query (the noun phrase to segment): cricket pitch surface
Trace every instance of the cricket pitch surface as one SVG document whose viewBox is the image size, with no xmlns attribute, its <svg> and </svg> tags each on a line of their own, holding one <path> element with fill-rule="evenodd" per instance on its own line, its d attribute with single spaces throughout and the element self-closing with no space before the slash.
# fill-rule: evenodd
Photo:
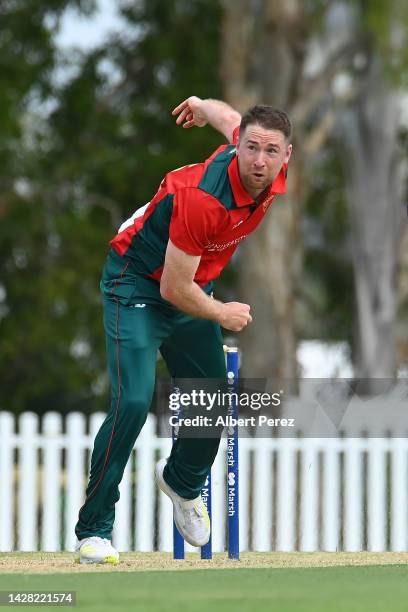
<svg viewBox="0 0 408 612">
<path fill-rule="evenodd" d="M 188 553 L 185 560 L 173 560 L 171 553 L 121 553 L 119 564 L 115 566 L 98 564 L 92 565 L 81 565 L 75 561 L 76 554 L 68 552 L 2 552 L 0 556 L 0 574 L 22 573 L 26 574 L 69 573 L 133 572 L 154 571 L 220 569 L 281 568 L 313 568 L 386 565 L 408 565 L 408 552 L 315 552 L 309 553 L 299 552 L 293 553 L 271 552 L 243 552 L 239 561 L 230 560 L 226 553 L 215 553 L 212 560 L 201 560 L 198 553 Z"/>
</svg>

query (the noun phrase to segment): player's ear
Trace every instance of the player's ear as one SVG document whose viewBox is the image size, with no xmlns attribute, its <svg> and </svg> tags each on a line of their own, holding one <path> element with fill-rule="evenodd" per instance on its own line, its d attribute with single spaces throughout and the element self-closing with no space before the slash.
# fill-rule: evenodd
<svg viewBox="0 0 408 612">
<path fill-rule="evenodd" d="M 283 163 L 288 163 L 292 153 L 292 144 L 289 144 L 287 147 L 285 157 L 285 162 Z"/>
</svg>

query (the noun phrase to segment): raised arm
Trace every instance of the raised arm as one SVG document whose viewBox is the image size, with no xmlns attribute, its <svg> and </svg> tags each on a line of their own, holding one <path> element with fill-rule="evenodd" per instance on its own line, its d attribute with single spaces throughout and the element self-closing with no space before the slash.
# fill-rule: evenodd
<svg viewBox="0 0 408 612">
<path fill-rule="evenodd" d="M 219 100 L 207 99 L 201 99 L 196 96 L 191 96 L 178 105 L 172 112 L 174 116 L 178 115 L 176 122 L 178 125 L 182 124 L 183 128 L 199 127 L 203 127 L 208 124 L 225 136 L 232 143 L 233 130 L 240 124 L 241 118 L 240 114 L 227 104 Z"/>
</svg>

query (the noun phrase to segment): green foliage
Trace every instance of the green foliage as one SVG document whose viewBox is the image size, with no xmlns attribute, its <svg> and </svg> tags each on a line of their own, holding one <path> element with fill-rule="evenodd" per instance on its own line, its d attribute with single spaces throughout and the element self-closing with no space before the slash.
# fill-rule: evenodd
<svg viewBox="0 0 408 612">
<path fill-rule="evenodd" d="M 219 69 L 222 3 L 218 0 L 148 0 L 126 3 L 121 11 L 128 27 L 102 47 L 86 53 L 72 52 L 61 58 L 53 42 L 59 19 L 68 6 L 91 15 L 95 3 L 90 0 L 6 0 L 0 4 L 0 202 L 0 409 L 43 412 L 47 410 L 106 410 L 109 403 L 99 286 L 100 275 L 110 240 L 120 223 L 153 196 L 166 171 L 203 159 L 223 141 L 211 128 L 185 130 L 176 126 L 170 112 L 182 100 L 192 94 L 204 97 L 222 97 Z M 304 232 L 306 252 L 302 289 L 301 336 L 314 338 L 351 339 L 353 298 L 351 262 L 348 253 L 349 226 L 344 191 L 345 178 L 339 170 L 339 157 L 333 142 L 319 159 L 313 176 L 314 188 L 306 206 Z M 403 72 L 408 64 L 404 45 L 397 49 L 389 47 L 389 24 L 398 17 L 400 26 L 406 24 L 405 5 L 402 0 L 366 2 L 362 0 L 348 0 L 358 15 L 358 26 L 364 38 L 367 33 L 381 41 L 381 53 Z M 327 1 L 307 1 L 305 12 L 320 29 Z M 230 266 L 218 291 L 221 298 L 230 299 L 228 285 L 236 282 L 237 268 Z M 54 83 L 55 69 L 62 66 L 72 77 L 61 85 Z M 45 115 L 44 104 L 55 110 Z"/>
<path fill-rule="evenodd" d="M 218 67 L 220 9 L 217 1 L 152 0 L 135 3 L 122 12 L 128 21 L 127 36 L 112 39 L 108 45 L 83 55 L 74 77 L 58 88 L 51 81 L 56 59 L 51 33 L 43 23 L 52 3 L 54 15 L 59 14 L 70 2 L 11 2 L 17 9 L 8 13 L 7 32 L 13 32 L 14 45 L 31 45 L 25 52 L 35 59 L 30 73 L 22 56 L 9 52 L 7 83 L 3 72 L 3 89 L 10 98 L 7 108 L 0 106 L 0 124 L 8 167 L 2 166 L 0 182 L 8 185 L 0 200 L 0 328 L 2 349 L 0 353 L 0 409 L 20 411 L 29 409 L 41 413 L 47 410 L 107 410 L 108 402 L 104 341 L 99 290 L 100 275 L 110 240 L 120 223 L 153 196 L 165 172 L 179 166 L 201 160 L 222 142 L 222 138 L 209 128 L 186 131 L 174 125 L 171 111 L 181 100 L 193 94 L 206 97 L 221 97 Z M 51 99 L 55 109 L 47 118 L 36 115 L 30 102 L 35 94 L 37 103 Z M 93 6 L 77 1 L 76 5 L 84 10 Z M 17 99 L 21 103 L 17 110 L 12 102 Z M 21 113 L 24 109 L 24 135 Z"/>
<path fill-rule="evenodd" d="M 75 6 L 80 11 L 89 13 L 92 9 L 93 3 L 85 0 L 22 0 L 4 0 L 0 6 L 0 89 L 2 93 L 0 97 L 0 165 L 3 169 L 11 164 L 12 158 L 13 146 L 21 135 L 22 127 L 20 118 L 33 96 L 39 96 L 43 98 L 48 94 L 50 85 L 50 74 L 55 64 L 55 51 L 52 28 L 48 24 L 55 23 L 68 6 Z"/>
<path fill-rule="evenodd" d="M 404 0 L 347 0 L 346 4 L 350 6 L 355 16 L 356 37 L 359 41 L 363 52 L 364 48 L 375 48 L 375 57 L 381 61 L 387 74 L 395 85 L 406 87 L 408 83 L 408 42 L 407 38 L 408 20 L 408 3 Z"/>
</svg>

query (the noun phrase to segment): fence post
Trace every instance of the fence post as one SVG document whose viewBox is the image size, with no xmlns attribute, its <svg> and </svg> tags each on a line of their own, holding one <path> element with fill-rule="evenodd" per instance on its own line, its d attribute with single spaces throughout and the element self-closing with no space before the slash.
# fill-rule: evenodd
<svg viewBox="0 0 408 612">
<path fill-rule="evenodd" d="M 42 499 L 43 512 L 42 527 L 42 550 L 47 551 L 55 551 L 60 550 L 61 544 L 60 531 L 61 527 L 60 516 L 61 482 L 61 461 L 60 440 L 62 419 L 60 415 L 54 412 L 49 412 L 44 416 L 43 425 L 43 436 L 41 440 L 41 446 L 43 450 L 42 489 L 41 495 Z"/>
<path fill-rule="evenodd" d="M 313 438 L 302 438 L 301 468 L 301 505 L 300 528 L 300 549 L 303 551 L 313 551 L 318 549 L 317 535 L 318 505 L 318 454 L 316 448 L 316 440 Z"/>
<path fill-rule="evenodd" d="M 26 412 L 21 415 L 19 422 L 19 455 L 20 459 L 19 464 L 18 530 L 19 538 L 19 549 L 23 551 L 36 551 L 38 547 L 37 538 L 38 531 L 37 518 L 37 484 L 38 472 L 37 449 L 38 416 L 31 412 Z"/>
<path fill-rule="evenodd" d="M 78 519 L 78 512 L 84 501 L 84 445 L 85 423 L 84 415 L 74 412 L 67 415 L 66 464 L 66 475 L 67 479 L 66 486 L 65 533 L 65 550 L 73 550 L 76 542 L 76 537 L 74 531 L 75 525 Z"/>
<path fill-rule="evenodd" d="M 391 459 L 391 549 L 394 551 L 407 551 L 407 509 L 408 501 L 407 488 L 408 484 L 407 477 L 407 456 L 408 450 L 406 438 L 394 438 L 393 441 L 395 445 L 392 452 Z"/>
<path fill-rule="evenodd" d="M 384 551 L 386 548 L 386 469 L 385 463 L 386 455 L 384 451 L 383 438 L 368 438 L 369 449 L 368 454 L 368 510 L 367 514 L 368 526 L 368 550 L 373 551 Z"/>
<path fill-rule="evenodd" d="M 223 437 L 220 442 L 220 447 L 212 467 L 212 513 L 213 517 L 212 524 L 212 536 L 213 552 L 222 552 L 225 550 L 226 532 L 226 514 L 225 510 L 226 506 L 226 439 Z"/>
<path fill-rule="evenodd" d="M 338 440 L 328 438 L 323 454 L 323 550 L 328 551 L 337 551 L 339 543 L 340 507 L 340 469 L 339 452 L 337 446 Z"/>
<path fill-rule="evenodd" d="M 14 417 L 11 413 L 2 411 L 0 414 L 0 514 L 0 551 L 11 551 L 14 547 L 13 527 L 14 509 L 13 481 L 15 467 L 13 463 L 14 431 Z"/>
<path fill-rule="evenodd" d="M 295 440 L 288 438 L 281 438 L 277 440 L 278 459 L 277 464 L 277 519 L 276 550 L 289 552 L 295 550 L 295 520 L 296 498 L 296 455 Z"/>
<path fill-rule="evenodd" d="M 112 540 L 113 545 L 119 550 L 124 552 L 130 550 L 131 536 L 131 466 L 133 453 L 133 449 L 124 471 L 123 477 L 119 487 L 120 497 L 115 508 L 115 520 L 113 529 Z"/>
<path fill-rule="evenodd" d="M 272 456 L 271 439 L 259 438 L 254 438 L 255 445 L 254 452 L 254 485 L 253 508 L 253 547 L 255 551 L 267 551 L 271 550 L 272 538 L 272 490 L 273 486 L 272 463 Z"/>
<path fill-rule="evenodd" d="M 362 548 L 362 455 L 358 438 L 350 438 L 345 440 L 344 451 L 344 486 L 345 490 L 344 527 L 344 549 L 347 551 L 360 551 Z"/>
<path fill-rule="evenodd" d="M 150 413 L 136 443 L 136 523 L 135 527 L 136 549 L 142 551 L 154 551 L 154 518 L 155 496 L 154 469 L 155 451 L 154 447 L 155 437 L 155 417 Z"/>
</svg>

